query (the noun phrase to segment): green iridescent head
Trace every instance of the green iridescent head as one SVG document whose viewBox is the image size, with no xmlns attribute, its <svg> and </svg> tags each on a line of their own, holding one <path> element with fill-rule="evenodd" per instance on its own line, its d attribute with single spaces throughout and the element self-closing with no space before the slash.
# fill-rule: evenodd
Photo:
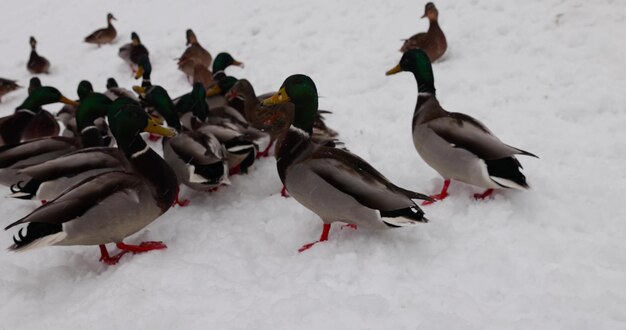
<svg viewBox="0 0 626 330">
<path fill-rule="evenodd" d="M 420 49 L 411 49 L 403 54 L 400 63 L 386 73 L 386 75 L 392 75 L 402 71 L 407 71 L 413 73 L 418 84 L 419 90 L 421 92 L 435 93 L 434 82 L 434 76 L 431 63 L 426 53 Z"/>
<path fill-rule="evenodd" d="M 59 90 L 53 87 L 48 86 L 45 86 L 34 89 L 31 93 L 21 105 L 16 108 L 16 110 L 24 109 L 34 111 L 38 111 L 41 106 L 48 104 L 59 102 L 75 106 L 78 106 L 78 103 L 67 98 L 61 94 Z"/>
<path fill-rule="evenodd" d="M 93 93 L 93 87 L 91 83 L 88 81 L 84 80 L 79 83 L 77 90 L 77 93 L 79 97 L 79 99 L 83 99 L 90 94 Z"/>
<path fill-rule="evenodd" d="M 228 67 L 232 65 L 243 67 L 243 63 L 236 60 L 228 53 L 222 52 L 224 53 L 219 53 L 215 58 L 213 62 L 212 70 L 214 73 L 225 70 Z"/>
<path fill-rule="evenodd" d="M 302 74 L 297 74 L 289 77 L 285 80 L 277 93 L 271 97 L 263 101 L 263 105 L 273 105 L 288 102 L 293 103 L 295 107 L 294 120 L 293 125 L 301 129 L 310 134 L 312 133 L 313 125 L 318 108 L 318 96 L 316 86 L 311 78 Z"/>
</svg>

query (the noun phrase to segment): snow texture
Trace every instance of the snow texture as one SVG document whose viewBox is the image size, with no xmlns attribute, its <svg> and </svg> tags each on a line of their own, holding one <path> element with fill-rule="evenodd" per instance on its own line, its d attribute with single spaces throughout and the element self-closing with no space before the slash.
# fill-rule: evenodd
<svg viewBox="0 0 626 330">
<path fill-rule="evenodd" d="M 52 247 L 24 253 L 0 252 L 0 329 L 10 329 L 258 329 L 626 329 L 626 219 L 623 207 L 626 183 L 626 64 L 626 1 L 599 0 L 459 1 L 436 1 L 450 49 L 434 67 L 438 96 L 445 109 L 467 113 L 481 120 L 505 142 L 539 155 L 540 159 L 519 156 L 532 189 L 526 192 L 504 191 L 487 201 L 475 201 L 470 196 L 481 189 L 453 182 L 448 200 L 424 208 L 430 224 L 385 231 L 343 229 L 333 224 L 329 241 L 299 255 L 298 247 L 319 237 L 322 221 L 294 200 L 282 198 L 274 159 L 259 160 L 249 175 L 232 177 L 232 185 L 212 194 L 181 193 L 193 202 L 188 208 L 174 208 L 126 243 L 162 239 L 170 248 L 140 255 L 126 255 L 117 266 L 102 265 L 97 247 Z M 443 180 L 419 158 L 412 145 L 410 124 L 417 94 L 415 80 L 409 72 L 387 77 L 383 73 L 399 62 L 402 39 L 427 29 L 428 21 L 420 20 L 425 2 L 415 1 L 334 0 L 220 1 L 208 0 L 174 1 L 84 1 L 4 0 L 0 14 L 2 56 L 0 75 L 27 85 L 28 36 L 37 37 L 39 53 L 51 60 L 51 75 L 40 76 L 45 85 L 53 85 L 73 99 L 78 81 L 88 78 L 100 92 L 111 75 L 127 89 L 135 83 L 128 67 L 116 54 L 134 30 L 149 49 L 153 67 L 152 82 L 166 87 L 173 97 L 190 91 L 189 83 L 174 63 L 185 47 L 185 29 L 193 28 L 201 43 L 214 55 L 227 50 L 247 66 L 227 69 L 229 74 L 250 80 L 259 93 L 277 89 L 286 77 L 297 72 L 310 75 L 318 86 L 321 108 L 333 110 L 327 121 L 349 148 L 399 185 L 424 193 L 438 193 Z M 99 47 L 82 42 L 86 35 L 104 25 L 107 11 L 116 15 L 117 43 Z M 32 211 L 37 203 L 3 198 L 0 203 L 3 226 Z M 26 96 L 26 88 L 4 96 L 0 115 L 9 114 Z M 15 230 L 0 233 L 0 242 L 7 247 Z M 61 105 L 47 106 L 54 113 Z"/>
</svg>

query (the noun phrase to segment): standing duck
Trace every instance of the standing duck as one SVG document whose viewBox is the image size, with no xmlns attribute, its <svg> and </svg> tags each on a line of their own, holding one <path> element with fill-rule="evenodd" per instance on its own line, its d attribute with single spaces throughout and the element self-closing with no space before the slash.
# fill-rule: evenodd
<svg viewBox="0 0 626 330">
<path fill-rule="evenodd" d="M 161 242 L 144 242 L 138 245 L 129 245 L 122 242 L 125 238 L 144 228 L 169 209 L 175 199 L 178 185 L 174 172 L 160 156 L 146 145 L 139 135 L 142 130 L 165 136 L 172 137 L 175 133 L 156 124 L 140 107 L 130 103 L 116 100 L 111 106 L 108 116 L 112 131 L 120 148 L 134 168 L 134 172 L 122 171 L 114 171 L 103 173 L 87 179 L 72 187 L 50 202 L 42 206 L 23 218 L 7 226 L 5 230 L 26 223 L 26 235 L 21 228 L 9 249 L 13 251 L 24 251 L 36 248 L 55 245 L 99 245 L 101 253 L 101 261 L 108 264 L 115 264 L 127 252 L 138 253 L 167 247 Z M 105 244 L 114 242 L 121 253 L 112 256 L 108 254 Z"/>
<path fill-rule="evenodd" d="M 93 44 L 97 44 L 99 48 L 103 44 L 111 43 L 117 37 L 117 32 L 115 28 L 110 21 L 117 19 L 111 13 L 107 13 L 107 24 L 108 24 L 106 28 L 99 29 L 95 31 L 84 39 L 85 42 Z"/>
<path fill-rule="evenodd" d="M 27 68 L 30 73 L 34 74 L 49 73 L 50 62 L 44 57 L 39 55 L 36 50 L 37 42 L 35 38 L 31 36 L 30 39 L 31 51 L 29 59 L 27 63 Z"/>
<path fill-rule="evenodd" d="M 293 122 L 286 132 L 277 152 L 277 167 L 280 178 L 288 191 L 298 202 L 318 215 L 324 223 L 322 234 L 319 241 L 307 244 L 300 248 L 300 253 L 318 242 L 327 241 L 331 223 L 337 221 L 345 222 L 349 224 L 378 229 L 384 229 L 408 226 L 427 221 L 422 210 L 415 204 L 414 199 L 429 199 L 427 196 L 400 188 L 392 183 L 364 160 L 348 151 L 323 146 L 313 143 L 310 138 L 316 113 L 318 109 L 318 97 L 315 84 L 310 77 L 298 74 L 287 78 L 275 95 L 264 101 L 264 105 L 273 105 L 288 102 L 294 103 L 295 113 Z"/>
<path fill-rule="evenodd" d="M 147 49 L 141 42 L 140 38 L 136 32 L 131 32 L 131 42 L 124 45 L 119 49 L 118 54 L 130 67 L 135 72 L 140 60 L 142 56 L 150 54 Z"/>
<path fill-rule="evenodd" d="M 400 51 L 404 53 L 410 49 L 419 48 L 425 51 L 432 63 L 433 62 L 441 57 L 445 52 L 447 48 L 447 42 L 445 36 L 438 23 L 438 10 L 432 2 L 430 2 L 425 5 L 425 10 L 422 18 L 428 17 L 429 21 L 429 30 L 425 33 L 419 33 L 411 37 L 405 41 Z"/>
<path fill-rule="evenodd" d="M 11 80 L 3 78 L 0 78 L 0 104 L 2 100 L 1 101 L 2 96 L 3 96 L 19 88 L 21 88 L 21 86 L 19 86 L 15 80 Z"/>
<path fill-rule="evenodd" d="M 59 102 L 72 105 L 78 105 L 78 103 L 69 99 L 64 96 L 54 87 L 44 86 L 36 89 L 31 93 L 21 105 L 17 107 L 14 114 L 0 118 L 0 146 L 8 144 L 16 144 L 22 141 L 41 137 L 58 135 L 60 129 L 56 119 L 50 113 L 40 107 L 44 105 Z"/>
<path fill-rule="evenodd" d="M 481 122 L 463 113 L 448 112 L 442 108 L 436 97 L 432 67 L 427 53 L 420 49 L 411 49 L 404 54 L 399 64 L 385 74 L 390 75 L 405 71 L 413 73 L 418 85 L 418 96 L 412 122 L 413 140 L 416 150 L 426 163 L 438 172 L 445 180 L 441 193 L 430 197 L 437 200 L 441 200 L 448 196 L 447 192 L 451 179 L 488 189 L 481 194 L 475 194 L 475 198 L 482 199 L 491 195 L 494 189 L 508 188 L 527 189 L 528 185 L 525 177 L 520 171 L 521 165 L 514 155 L 523 155 L 537 157 L 531 153 L 505 144 L 499 139 Z"/>
<path fill-rule="evenodd" d="M 178 66 L 180 70 L 186 73 L 188 77 L 193 77 L 194 68 L 196 64 L 202 65 L 206 68 L 210 67 L 212 62 L 212 57 L 210 53 L 204 48 L 199 44 L 196 36 L 194 32 L 189 28 L 186 32 L 186 45 L 188 46 L 178 60 Z"/>
</svg>

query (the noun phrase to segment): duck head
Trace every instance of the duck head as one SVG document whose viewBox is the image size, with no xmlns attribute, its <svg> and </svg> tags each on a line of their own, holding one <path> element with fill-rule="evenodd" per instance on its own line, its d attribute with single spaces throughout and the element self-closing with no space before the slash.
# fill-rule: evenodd
<svg viewBox="0 0 626 330">
<path fill-rule="evenodd" d="M 386 75 L 392 75 L 404 71 L 412 72 L 413 73 L 418 84 L 419 92 L 431 93 L 435 94 L 434 81 L 434 77 L 431 63 L 426 53 L 420 49 L 412 49 L 404 53 L 398 65 L 386 72 Z"/>
<path fill-rule="evenodd" d="M 281 86 L 278 92 L 271 97 L 263 101 L 263 105 L 269 106 L 289 102 L 293 103 L 295 109 L 294 120 L 292 125 L 310 134 L 312 133 L 313 125 L 318 108 L 318 96 L 316 86 L 311 78 L 302 74 L 295 74 L 286 79 Z"/>
</svg>

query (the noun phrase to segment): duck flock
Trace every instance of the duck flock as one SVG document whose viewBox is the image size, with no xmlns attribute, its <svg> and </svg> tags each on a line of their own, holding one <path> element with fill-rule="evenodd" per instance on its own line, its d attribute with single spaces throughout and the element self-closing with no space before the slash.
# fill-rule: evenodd
<svg viewBox="0 0 626 330">
<path fill-rule="evenodd" d="M 89 81 L 81 81 L 77 88 L 79 100 L 70 100 L 54 87 L 44 85 L 38 76 L 30 79 L 27 97 L 12 115 L 0 118 L 0 182 L 13 198 L 41 201 L 42 205 L 21 219 L 14 219 L 4 229 L 16 231 L 9 250 L 20 251 L 55 245 L 98 245 L 103 263 L 114 265 L 127 253 L 138 253 L 167 248 L 162 241 L 149 241 L 134 245 L 124 243 L 125 238 L 140 231 L 174 206 L 186 206 L 189 202 L 178 195 L 181 184 L 200 194 L 219 193 L 221 187 L 232 184 L 228 177 L 246 174 L 249 168 L 272 153 L 276 158 L 278 175 L 284 186 L 282 196 L 295 200 L 318 215 L 324 224 L 319 240 L 301 246 L 300 253 L 327 239 L 332 222 L 342 222 L 353 228 L 391 229 L 427 223 L 426 206 L 447 198 L 451 179 L 481 188 L 472 198 L 487 199 L 498 189 L 525 189 L 529 187 L 517 155 L 537 157 L 531 153 L 504 143 L 478 120 L 466 114 L 446 111 L 437 99 L 432 65 L 447 51 L 446 37 L 438 23 L 438 11 L 434 3 L 426 3 L 423 17 L 430 21 L 428 32 L 417 34 L 404 41 L 398 63 L 386 75 L 411 72 L 417 83 L 417 100 L 412 119 L 412 137 L 417 154 L 445 180 L 439 194 L 430 195 L 409 190 L 392 183 L 366 161 L 348 150 L 339 139 L 338 128 L 330 129 L 323 120 L 331 111 L 318 109 L 318 94 L 315 82 L 308 75 L 295 73 L 276 83 L 277 91 L 257 95 L 250 81 L 227 75 L 229 66 L 244 66 L 229 53 L 212 54 L 202 46 L 191 28 L 186 31 L 187 47 L 177 61 L 178 68 L 186 75 L 191 86 L 189 93 L 173 98 L 163 86 L 152 83 L 150 53 L 136 32 L 131 33 L 131 41 L 119 48 L 119 56 L 142 83 L 129 89 L 120 87 L 113 78 L 107 79 L 107 91 L 96 92 Z M 105 47 L 118 37 L 112 22 L 115 18 L 110 12 L 107 16 L 108 26 L 87 36 L 83 41 Z M 36 51 L 37 39 L 30 37 L 31 54 L 26 67 L 32 74 L 40 75 L 49 72 L 51 63 Z M 0 79 L 0 97 L 20 87 L 14 80 Z M 66 104 L 55 116 L 41 107 L 58 102 Z M 162 155 L 155 152 L 147 141 L 162 143 Z M 111 255 L 105 246 L 113 242 L 119 251 Z"/>
</svg>

